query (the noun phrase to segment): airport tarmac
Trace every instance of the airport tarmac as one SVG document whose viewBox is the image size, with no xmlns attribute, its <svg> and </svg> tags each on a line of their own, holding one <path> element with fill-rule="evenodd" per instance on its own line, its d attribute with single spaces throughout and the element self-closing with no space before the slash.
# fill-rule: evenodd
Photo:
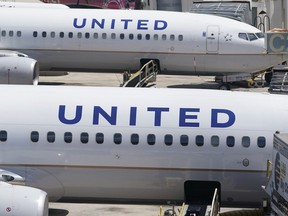
<svg viewBox="0 0 288 216">
<path fill-rule="evenodd" d="M 82 73 L 69 73 L 68 75 L 60 76 L 40 76 L 39 83 L 41 85 L 62 85 L 85 86 L 98 86 L 105 87 L 103 86 L 114 87 L 119 87 L 123 82 L 123 75 L 120 73 Z M 170 75 L 158 74 L 156 81 L 153 86 L 159 88 L 187 88 L 214 89 L 218 89 L 219 83 L 214 82 L 214 77 L 210 76 L 199 76 L 177 75 Z M 239 85 L 232 85 L 231 88 L 232 90 L 243 91 L 258 91 L 260 92 L 267 91 L 268 87 L 260 87 L 248 88 L 241 84 Z M 256 79 L 260 81 L 260 78 Z"/>
<path fill-rule="evenodd" d="M 112 215 L 123 216 L 135 215 L 140 216 L 155 216 L 159 215 L 160 207 L 159 205 L 136 205 L 102 204 L 65 203 L 50 203 L 49 206 L 50 209 L 49 216 L 62 216 L 66 215 L 71 216 L 103 216 L 107 215 L 108 216 Z M 40 76 L 39 83 L 41 85 L 62 85 L 85 86 L 118 87 L 122 84 L 123 76 L 121 73 L 69 73 L 68 75 L 62 76 Z M 214 77 L 173 75 L 166 75 L 158 74 L 155 85 L 152 87 L 163 88 L 190 88 L 213 89 L 218 89 L 219 84 L 214 82 Z M 267 91 L 268 87 L 260 88 L 249 88 L 236 85 L 232 85 L 232 91 L 250 91 L 263 92 Z M 171 209 L 171 206 L 163 206 L 163 210 Z M 226 208 L 221 211 L 230 211 L 231 209 Z M 179 205 L 176 209 L 180 209 Z"/>
</svg>

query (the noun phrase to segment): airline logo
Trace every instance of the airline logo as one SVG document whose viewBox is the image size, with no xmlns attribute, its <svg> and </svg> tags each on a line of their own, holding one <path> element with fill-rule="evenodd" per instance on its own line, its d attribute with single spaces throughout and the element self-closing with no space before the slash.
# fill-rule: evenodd
<svg viewBox="0 0 288 216">
<path fill-rule="evenodd" d="M 225 109 L 211 108 L 209 119 L 211 128 L 226 128 L 230 127 L 235 124 L 236 117 L 235 113 L 231 110 Z M 100 119 L 106 121 L 110 125 L 116 126 L 118 123 L 118 116 L 121 115 L 117 106 L 112 106 L 108 112 L 107 108 L 106 110 L 99 106 L 93 106 L 93 112 L 91 116 L 91 125 L 100 125 Z M 176 123 L 174 124 L 180 127 L 186 127 L 197 128 L 201 126 L 201 122 L 198 115 L 200 114 L 201 110 L 200 108 L 179 108 L 179 112 L 177 114 L 178 118 Z M 76 108 L 72 108 L 75 112 L 71 119 L 70 114 L 68 119 L 66 116 L 66 105 L 60 105 L 58 109 L 58 117 L 59 121 L 63 124 L 69 125 L 73 125 L 77 124 L 81 122 L 83 111 L 83 105 L 77 105 Z M 152 113 L 150 122 L 152 123 L 154 127 L 162 127 L 162 118 L 169 118 L 170 111 L 170 107 L 147 107 L 147 112 Z M 142 112 L 138 112 L 138 107 L 129 107 L 129 115 L 127 116 L 127 120 L 128 126 L 139 126 L 140 122 L 137 122 L 138 116 L 142 114 Z M 146 120 L 149 122 L 149 119 Z M 68 109 L 71 110 L 71 108 Z"/>
<path fill-rule="evenodd" d="M 269 32 L 271 33 L 266 33 L 266 40 L 267 52 L 270 53 L 287 53 L 288 51 L 288 33 L 286 32 Z"/>
<path fill-rule="evenodd" d="M 143 30 L 164 30 L 168 27 L 168 23 L 164 20 L 156 20 L 140 19 L 136 20 L 132 19 L 110 19 L 112 20 L 102 18 L 102 19 L 95 18 L 91 19 L 85 18 L 74 18 L 73 23 L 73 27 L 77 29 L 89 28 L 90 29 L 116 29 L 114 28 L 126 30 L 132 29 Z"/>
</svg>

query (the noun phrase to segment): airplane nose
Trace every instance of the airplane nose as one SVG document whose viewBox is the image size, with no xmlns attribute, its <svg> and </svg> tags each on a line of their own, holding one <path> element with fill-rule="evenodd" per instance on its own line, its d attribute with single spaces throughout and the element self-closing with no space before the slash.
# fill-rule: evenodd
<svg viewBox="0 0 288 216">
<path fill-rule="evenodd" d="M 264 54 L 267 53 L 267 49 L 266 47 L 264 38 L 262 39 L 263 38 L 256 40 L 255 40 L 253 44 L 254 44 L 255 49 L 257 49 L 257 51 Z"/>
</svg>

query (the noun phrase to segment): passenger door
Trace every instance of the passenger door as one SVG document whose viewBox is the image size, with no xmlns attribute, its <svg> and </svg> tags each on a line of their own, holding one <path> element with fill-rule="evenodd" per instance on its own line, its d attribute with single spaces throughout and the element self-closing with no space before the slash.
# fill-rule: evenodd
<svg viewBox="0 0 288 216">
<path fill-rule="evenodd" d="M 208 26 L 207 29 L 206 45 L 206 49 L 207 53 L 218 53 L 219 49 L 219 26 Z"/>
</svg>

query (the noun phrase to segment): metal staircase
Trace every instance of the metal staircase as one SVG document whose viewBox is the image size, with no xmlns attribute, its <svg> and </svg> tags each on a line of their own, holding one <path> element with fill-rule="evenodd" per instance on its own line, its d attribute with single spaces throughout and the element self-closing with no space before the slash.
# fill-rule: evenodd
<svg viewBox="0 0 288 216">
<path fill-rule="evenodd" d="M 152 60 L 143 65 L 143 66 L 140 70 L 133 74 L 131 74 L 128 72 L 124 72 L 123 77 L 123 82 L 122 87 L 146 87 L 148 83 L 155 82 L 156 80 L 156 76 L 158 72 L 158 67 L 157 63 L 153 60 Z"/>
<path fill-rule="evenodd" d="M 286 65 L 280 65 L 273 68 L 273 73 L 272 77 L 268 91 L 271 93 L 278 94 L 288 94 L 288 66 Z"/>
</svg>

